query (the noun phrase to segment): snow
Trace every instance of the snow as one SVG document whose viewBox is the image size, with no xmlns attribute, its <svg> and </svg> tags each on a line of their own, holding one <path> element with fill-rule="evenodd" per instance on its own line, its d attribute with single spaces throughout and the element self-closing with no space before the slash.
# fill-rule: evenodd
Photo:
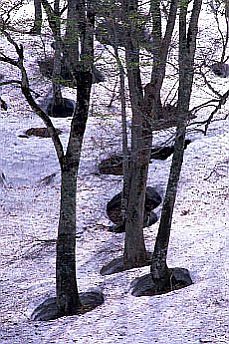
<svg viewBox="0 0 229 344">
<path fill-rule="evenodd" d="M 77 275 L 80 292 L 98 288 L 104 292 L 105 304 L 81 316 L 64 317 L 50 322 L 35 322 L 30 320 L 31 312 L 46 298 L 55 295 L 55 243 L 59 216 L 60 180 L 58 163 L 51 139 L 29 138 L 20 138 L 19 134 L 32 127 L 44 126 L 31 111 L 16 87 L 9 87 L 2 89 L 2 97 L 9 103 L 9 111 L 0 113 L 0 135 L 2 146 L 0 157 L 0 169 L 6 177 L 5 185 L 0 186 L 1 198 L 0 209 L 1 233 L 0 250 L 0 344 L 32 343 L 55 344 L 102 344 L 149 344 L 153 343 L 166 344 L 229 343 L 229 226 L 228 153 L 229 131 L 228 120 L 212 123 L 206 136 L 195 130 L 195 126 L 190 127 L 188 135 L 193 142 L 186 148 L 174 214 L 168 256 L 168 265 L 189 268 L 194 284 L 186 288 L 155 297 L 133 297 L 130 292 L 130 281 L 149 272 L 149 268 L 145 267 L 107 276 L 101 276 L 98 271 L 112 259 L 122 254 L 124 234 L 115 234 L 107 231 L 108 221 L 105 211 L 107 201 L 121 189 L 121 177 L 97 175 L 97 165 L 101 158 L 113 151 L 120 150 L 120 121 L 118 101 L 110 111 L 104 106 L 109 96 L 103 85 L 95 85 L 93 89 L 93 110 L 90 115 L 84 143 L 78 183 L 77 206 Z M 156 186 L 162 194 L 165 189 L 171 161 L 171 157 L 165 161 L 154 161 L 150 166 L 148 185 Z M 33 49 L 28 44 L 32 37 L 23 37 L 30 57 L 27 62 L 34 74 L 33 85 L 37 83 L 39 91 L 44 93 L 49 88 L 37 76 L 37 71 L 34 67 L 36 56 L 29 53 Z M 60 137 L 66 147 L 70 123 L 69 119 L 55 119 L 54 124 L 64 132 Z M 158 224 L 144 230 L 147 248 L 152 251 Z M 154 144 L 156 145 L 172 134 L 172 130 L 155 133 Z M 45 177 L 55 172 L 57 174 L 52 183 L 47 186 L 39 182 Z M 200 103 L 199 94 L 205 94 L 202 99 L 208 99 L 204 89 L 198 89 L 198 94 L 194 92 L 193 103 Z M 219 89 L 228 82 L 212 75 L 212 80 L 219 83 Z M 208 117 L 210 109 L 206 108 L 200 113 L 198 120 Z M 13 77 L 14 72 L 4 65 L 4 75 Z M 222 118 L 229 110 L 227 103 L 217 117 Z M 65 94 L 75 96 L 69 89 Z M 104 85 L 109 86 L 109 81 Z"/>
</svg>

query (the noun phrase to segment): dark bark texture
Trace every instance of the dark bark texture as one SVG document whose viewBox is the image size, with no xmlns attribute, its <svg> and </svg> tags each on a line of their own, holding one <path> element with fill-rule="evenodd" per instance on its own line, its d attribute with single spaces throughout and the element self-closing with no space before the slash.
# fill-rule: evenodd
<svg viewBox="0 0 229 344">
<path fill-rule="evenodd" d="M 75 313 L 80 304 L 77 287 L 76 277 L 75 248 L 76 242 L 75 238 L 76 232 L 76 176 L 77 168 L 67 163 L 62 167 L 61 176 L 61 197 L 60 214 L 57 245 L 56 275 L 57 295 L 57 304 L 60 315 L 70 315 Z"/>
<path fill-rule="evenodd" d="M 198 20 L 202 2 L 201 0 L 195 0 L 193 3 L 193 7 L 189 24 L 188 30 L 186 30 L 187 24 L 187 13 L 188 1 L 180 3 L 179 28 L 179 79 L 178 102 L 178 111 L 180 119 L 178 123 L 174 148 L 174 152 L 171 166 L 170 173 L 163 205 L 160 223 L 152 258 L 151 271 L 152 278 L 158 292 L 166 289 L 170 283 L 172 276 L 172 269 L 169 269 L 166 262 L 171 226 L 173 212 L 177 191 L 178 184 L 182 165 L 185 145 L 185 137 L 189 106 L 194 72 L 194 59 L 196 43 L 196 39 L 198 28 Z"/>
<path fill-rule="evenodd" d="M 42 11 L 41 0 L 34 0 L 34 3 L 35 15 L 33 28 L 30 31 L 30 33 L 35 35 L 39 35 L 41 34 L 42 22 Z"/>
</svg>

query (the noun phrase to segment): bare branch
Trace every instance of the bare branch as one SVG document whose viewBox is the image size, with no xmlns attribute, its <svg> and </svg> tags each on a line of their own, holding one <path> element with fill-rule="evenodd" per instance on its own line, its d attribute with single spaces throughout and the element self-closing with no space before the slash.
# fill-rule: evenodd
<svg viewBox="0 0 229 344">
<path fill-rule="evenodd" d="M 23 49 L 22 45 L 19 46 L 14 40 L 9 33 L 2 29 L 3 36 L 4 35 L 10 43 L 14 46 L 18 56 L 18 60 L 16 61 L 10 58 L 1 52 L 0 57 L 0 61 L 4 62 L 17 67 L 21 73 L 21 81 L 16 80 L 16 84 L 20 84 L 22 92 L 31 107 L 35 112 L 44 122 L 48 130 L 53 141 L 60 164 L 62 165 L 63 161 L 65 157 L 63 147 L 59 137 L 57 131 L 48 115 L 46 114 L 36 102 L 32 95 L 29 83 L 28 75 L 24 66 L 24 58 Z"/>
</svg>

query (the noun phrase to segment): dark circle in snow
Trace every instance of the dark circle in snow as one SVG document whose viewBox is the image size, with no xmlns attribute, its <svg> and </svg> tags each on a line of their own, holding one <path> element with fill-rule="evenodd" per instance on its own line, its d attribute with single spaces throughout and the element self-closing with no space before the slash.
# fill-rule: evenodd
<svg viewBox="0 0 229 344">
<path fill-rule="evenodd" d="M 129 268 L 125 263 L 124 257 L 122 256 L 117 258 L 116 258 L 101 268 L 100 273 L 102 276 L 117 273 L 128 270 Z M 145 260 L 140 263 L 140 265 L 138 265 L 138 267 L 147 266 L 151 264 L 151 259 L 152 255 L 151 253 L 147 251 Z"/>
<path fill-rule="evenodd" d="M 122 175 L 123 175 L 123 154 L 121 153 L 116 153 L 118 154 L 113 154 L 109 157 L 103 160 L 99 163 L 98 168 L 100 174 Z M 151 163 L 153 159 L 158 160 L 165 160 L 174 153 L 174 145 L 170 146 L 161 146 L 153 147 L 151 150 L 151 154 L 150 161 Z M 184 145 L 185 150 L 187 147 L 191 142 L 191 140 L 187 139 L 186 138 Z"/>
<path fill-rule="evenodd" d="M 212 72 L 217 76 L 224 78 L 228 77 L 229 75 L 229 64 L 224 63 L 220 62 L 215 62 L 217 63 L 212 64 L 210 68 L 211 68 Z"/>
<path fill-rule="evenodd" d="M 133 280 L 130 286 L 132 290 L 131 294 L 136 297 L 143 296 L 151 296 L 164 294 L 172 291 L 187 287 L 193 283 L 189 272 L 187 269 L 178 267 L 170 268 L 168 272 L 169 276 L 167 283 L 163 283 L 165 284 L 159 288 L 157 284 L 153 281 L 151 273 L 140 277 Z M 159 282 L 160 284 L 160 279 Z"/>
<path fill-rule="evenodd" d="M 170 146 L 165 146 L 160 147 L 160 146 L 152 148 L 151 151 L 150 163 L 152 159 L 158 160 L 165 160 L 174 153 L 174 145 Z M 192 142 L 190 139 L 186 139 L 184 143 L 184 149 L 186 149 L 188 145 Z"/>
<path fill-rule="evenodd" d="M 158 218 L 156 214 L 152 211 L 157 207 L 158 207 L 162 200 L 161 196 L 158 193 L 155 189 L 155 188 L 148 186 L 146 189 L 145 210 L 144 217 L 144 227 L 148 227 L 157 222 Z M 121 200 L 122 194 L 121 192 L 116 195 L 108 202 L 106 211 L 109 219 L 117 226 L 111 226 L 110 231 L 114 232 L 119 233 L 124 231 L 121 208 Z"/>
<path fill-rule="evenodd" d="M 61 105 L 54 105 L 52 108 L 52 99 L 50 99 L 48 104 L 47 107 L 47 111 L 46 109 L 47 114 L 51 117 L 61 118 L 72 117 L 74 112 L 75 106 L 75 102 L 66 98 L 63 98 L 63 104 Z"/>
<path fill-rule="evenodd" d="M 79 297 L 80 305 L 75 309 L 71 310 L 70 314 L 59 311 L 57 306 L 56 297 L 52 297 L 47 299 L 35 309 L 30 318 L 35 321 L 45 321 L 54 320 L 64 316 L 79 315 L 83 314 L 90 311 L 104 303 L 104 297 L 101 291 L 90 291 L 86 292 L 79 293 Z"/>
<path fill-rule="evenodd" d="M 75 88 L 77 87 L 77 76 L 80 70 L 80 66 L 74 71 L 73 72 L 73 76 L 72 74 L 68 64 L 67 63 L 64 58 L 62 58 L 61 63 L 61 70 L 60 77 L 58 81 L 58 83 L 66 87 Z M 41 74 L 49 79 L 52 79 L 54 63 L 54 57 L 52 56 L 48 56 L 45 58 L 37 61 Z M 101 71 L 98 70 L 96 66 L 93 66 L 92 75 L 93 73 L 93 83 L 97 83 L 104 82 L 105 78 Z"/>
</svg>

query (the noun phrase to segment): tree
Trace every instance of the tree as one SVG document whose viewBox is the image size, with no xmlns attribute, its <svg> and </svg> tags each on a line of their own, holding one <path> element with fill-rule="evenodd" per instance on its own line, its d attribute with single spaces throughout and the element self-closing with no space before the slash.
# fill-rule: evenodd
<svg viewBox="0 0 229 344">
<path fill-rule="evenodd" d="M 70 135 L 66 153 L 65 153 L 56 129 L 48 115 L 39 107 L 32 95 L 26 69 L 24 65 L 24 48 L 14 40 L 7 29 L 7 26 L 2 17 L 0 28 L 1 32 L 13 46 L 17 55 L 17 60 L 6 55 L 4 51 L 0 51 L 0 61 L 7 63 L 19 69 L 21 73 L 21 80 L 16 81 L 21 86 L 21 90 L 28 103 L 37 115 L 42 119 L 46 126 L 54 144 L 61 169 L 61 194 L 60 213 L 56 253 L 56 298 L 48 299 L 35 310 L 33 317 L 37 320 L 47 320 L 56 318 L 65 315 L 70 315 L 89 310 L 103 302 L 103 296 L 99 293 L 87 293 L 79 294 L 77 285 L 76 274 L 75 252 L 76 240 L 76 203 L 77 179 L 82 143 L 88 116 L 92 79 L 93 53 L 93 35 L 94 19 L 95 15 L 92 1 L 86 5 L 82 1 L 81 6 L 82 13 L 81 20 L 83 24 L 81 34 L 81 50 L 80 63 L 78 62 L 80 66 L 76 75 L 77 89 L 77 105 L 72 119 Z M 48 6 L 48 1 L 41 0 L 44 6 Z M 51 8 L 47 7 L 51 14 Z M 60 37 L 57 38 L 61 44 Z"/>
<path fill-rule="evenodd" d="M 41 0 L 34 0 L 34 5 L 35 15 L 33 27 L 30 31 L 30 33 L 35 35 L 39 35 L 41 34 L 42 22 L 42 11 Z"/>
<path fill-rule="evenodd" d="M 172 269 L 167 267 L 167 255 L 171 226 L 173 212 L 181 169 L 183 160 L 184 150 L 184 145 L 189 108 L 191 94 L 193 81 L 194 69 L 194 59 L 196 47 L 196 40 L 198 29 L 198 21 L 202 3 L 202 0 L 194 0 L 190 20 L 187 28 L 187 21 L 188 1 L 182 1 L 179 5 L 179 78 L 178 101 L 178 106 L 179 120 L 176 132 L 174 151 L 166 192 L 163 204 L 162 213 L 157 236 L 151 263 L 151 274 L 143 277 L 134 282 L 134 289 L 133 293 L 138 296 L 141 295 L 152 295 L 165 292 L 174 289 L 186 286 L 192 283 L 191 279 L 187 270 L 180 268 L 176 268 Z"/>
<path fill-rule="evenodd" d="M 132 267 L 144 264 L 147 257 L 143 244 L 139 245 L 143 240 L 143 218 L 145 194 L 152 142 L 153 120 L 160 118 L 161 106 L 160 92 L 165 74 L 165 69 L 168 51 L 175 22 L 177 6 L 177 0 L 171 1 L 169 14 L 165 34 L 163 38 L 162 37 L 160 6 L 160 1 L 156 2 L 152 2 L 151 11 L 153 24 L 152 33 L 154 45 L 153 46 L 153 65 L 150 83 L 146 85 L 143 93 L 139 65 L 139 57 L 136 53 L 138 47 L 135 42 L 134 21 L 130 18 L 136 18 L 136 14 L 138 3 L 137 1 L 126 1 L 122 1 L 124 14 L 127 25 L 126 50 L 126 58 L 128 78 L 132 112 L 133 113 L 132 126 L 131 160 L 130 165 L 130 184 L 126 224 L 125 250 L 124 253 L 124 264 L 128 267 Z"/>
<path fill-rule="evenodd" d="M 125 218 L 125 230 L 126 234 L 125 239 L 124 256 L 120 259 L 116 259 L 103 269 L 103 273 L 109 270 L 109 273 L 144 265 L 149 264 L 150 260 L 149 255 L 146 251 L 143 234 L 143 228 L 145 197 L 149 163 L 151 154 L 152 138 L 152 131 L 157 120 L 161 120 L 162 109 L 160 93 L 165 74 L 166 61 L 176 17 L 177 7 L 178 0 L 171 1 L 166 28 L 164 36 L 162 34 L 161 16 L 160 7 L 160 1 L 153 2 L 151 6 L 152 22 L 153 22 L 152 35 L 154 44 L 151 50 L 153 51 L 153 64 L 150 82 L 143 88 L 142 84 L 140 66 L 140 48 L 137 22 L 139 17 L 138 11 L 139 1 L 122 0 L 122 19 L 125 30 L 125 57 L 129 90 L 132 115 L 131 143 L 129 163 L 127 170 L 127 176 L 123 178 L 127 179 L 125 195 L 127 206 Z"/>
<path fill-rule="evenodd" d="M 61 77 L 62 51 L 61 27 L 60 0 L 55 0 L 53 10 L 51 6 L 46 0 L 41 0 L 43 6 L 47 15 L 50 28 L 51 28 L 54 39 L 54 43 L 55 47 L 54 52 L 53 66 L 52 77 L 52 84 L 53 96 L 50 105 L 50 109 L 49 111 L 51 115 L 55 115 L 55 110 L 60 109 L 65 113 L 65 102 L 62 96 L 61 87 L 59 81 Z"/>
</svg>

